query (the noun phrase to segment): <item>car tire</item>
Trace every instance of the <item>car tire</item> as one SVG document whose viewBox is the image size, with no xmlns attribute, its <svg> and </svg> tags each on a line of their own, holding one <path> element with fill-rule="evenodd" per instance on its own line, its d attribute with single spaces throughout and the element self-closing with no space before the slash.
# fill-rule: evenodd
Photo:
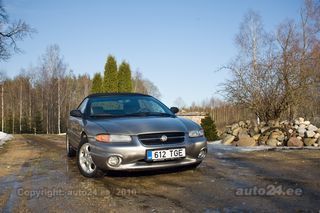
<svg viewBox="0 0 320 213">
<path fill-rule="evenodd" d="M 76 156 L 76 152 L 72 146 L 71 146 L 69 142 L 69 138 L 67 134 L 66 137 L 66 152 L 68 157 L 72 157 Z"/>
<path fill-rule="evenodd" d="M 87 139 L 84 137 L 79 145 L 78 151 L 77 154 L 77 165 L 79 169 L 81 174 L 86 177 L 91 178 L 97 178 L 103 176 L 103 172 L 96 166 L 91 157 L 90 152 L 90 143 L 88 143 Z"/>
</svg>

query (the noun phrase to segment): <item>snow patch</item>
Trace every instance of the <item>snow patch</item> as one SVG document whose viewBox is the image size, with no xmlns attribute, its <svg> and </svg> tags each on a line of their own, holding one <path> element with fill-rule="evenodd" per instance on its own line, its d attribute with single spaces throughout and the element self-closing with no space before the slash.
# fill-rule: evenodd
<svg viewBox="0 0 320 213">
<path fill-rule="evenodd" d="M 0 131 L 0 147 L 2 145 L 7 141 L 12 139 L 14 137 L 11 135 Z"/>
<path fill-rule="evenodd" d="M 273 148 L 269 146 L 256 146 L 244 147 L 228 145 L 224 145 L 221 140 L 216 140 L 218 141 L 214 141 L 208 142 L 208 148 L 209 152 L 213 152 L 219 155 L 222 155 L 222 153 L 227 152 L 248 152 L 255 151 L 268 150 Z"/>
<path fill-rule="evenodd" d="M 267 150 L 279 151 L 294 150 L 302 150 L 300 149 L 309 150 L 320 150 L 320 147 L 309 146 L 297 147 L 289 147 L 285 146 L 273 147 L 264 145 L 254 146 L 249 146 L 245 147 L 228 145 L 224 145 L 221 140 L 216 140 L 218 141 L 209 141 L 208 144 L 208 150 L 209 152 L 215 154 L 213 155 L 221 156 L 226 153 L 229 152 L 229 153 L 242 152 L 264 151 Z"/>
</svg>

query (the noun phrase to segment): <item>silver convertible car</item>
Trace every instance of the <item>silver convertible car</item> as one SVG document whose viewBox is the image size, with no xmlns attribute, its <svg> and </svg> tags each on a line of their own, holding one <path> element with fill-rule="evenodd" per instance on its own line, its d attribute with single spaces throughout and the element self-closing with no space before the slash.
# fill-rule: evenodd
<svg viewBox="0 0 320 213">
<path fill-rule="evenodd" d="M 207 142 L 202 127 L 190 120 L 178 117 L 175 115 L 179 110 L 175 107 L 169 108 L 153 97 L 148 95 L 133 93 L 106 93 L 104 94 L 94 94 L 90 95 L 83 100 L 77 109 L 70 111 L 69 124 L 66 137 L 66 150 L 69 157 L 76 156 L 78 168 L 84 177 L 97 177 L 111 170 L 124 171 L 150 170 L 186 166 L 195 167 L 199 165 L 205 157 L 207 153 Z"/>
</svg>

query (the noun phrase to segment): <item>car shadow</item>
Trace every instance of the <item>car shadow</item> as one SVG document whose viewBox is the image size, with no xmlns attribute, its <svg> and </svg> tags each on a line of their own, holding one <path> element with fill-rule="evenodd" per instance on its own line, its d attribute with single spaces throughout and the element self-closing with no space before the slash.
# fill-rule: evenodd
<svg viewBox="0 0 320 213">
<path fill-rule="evenodd" d="M 197 169 L 192 166 L 184 166 L 182 167 L 170 168 L 153 170 L 149 171 L 111 171 L 105 172 L 105 175 L 103 176 L 112 177 L 133 177 L 148 176 L 152 176 L 164 174 L 168 174 L 177 173 L 190 170 L 194 170 Z"/>
</svg>

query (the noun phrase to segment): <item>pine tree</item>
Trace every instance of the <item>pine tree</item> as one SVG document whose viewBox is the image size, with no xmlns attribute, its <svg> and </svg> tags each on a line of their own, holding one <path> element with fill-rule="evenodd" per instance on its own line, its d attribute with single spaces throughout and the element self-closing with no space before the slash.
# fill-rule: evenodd
<svg viewBox="0 0 320 213">
<path fill-rule="evenodd" d="M 107 61 L 105 65 L 104 77 L 103 88 L 103 92 L 108 92 L 110 93 L 114 92 L 118 92 L 118 80 L 117 65 L 116 61 L 114 57 L 110 55 L 109 57 L 108 55 Z"/>
<path fill-rule="evenodd" d="M 119 67 L 118 78 L 118 91 L 121 92 L 132 92 L 132 83 L 131 72 L 130 65 L 124 61 L 124 63 L 123 61 Z"/>
<path fill-rule="evenodd" d="M 212 141 L 220 139 L 219 138 L 217 132 L 216 126 L 213 120 L 210 115 L 206 115 L 205 118 L 201 119 L 201 125 L 204 130 L 205 137 L 206 137 L 208 141 Z"/>
<path fill-rule="evenodd" d="M 102 77 L 100 73 L 95 73 L 92 81 L 91 93 L 99 93 L 103 92 L 103 84 Z"/>
<path fill-rule="evenodd" d="M 126 92 L 131 92 L 133 91 L 132 80 L 131 69 L 129 64 L 127 62 L 126 64 L 125 74 L 126 88 Z"/>
</svg>

